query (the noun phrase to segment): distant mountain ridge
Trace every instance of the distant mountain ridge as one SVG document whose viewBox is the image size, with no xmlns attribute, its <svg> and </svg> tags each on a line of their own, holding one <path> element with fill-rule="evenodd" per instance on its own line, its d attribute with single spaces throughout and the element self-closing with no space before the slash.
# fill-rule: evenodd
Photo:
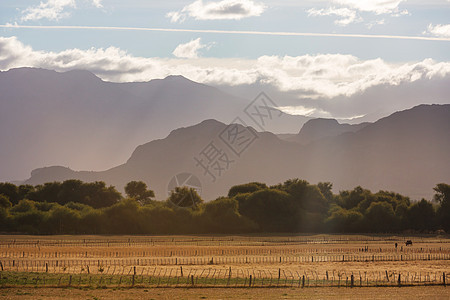
<svg viewBox="0 0 450 300">
<path fill-rule="evenodd" d="M 166 138 L 152 141 L 137 147 L 126 163 L 102 172 L 75 172 L 68 169 L 45 168 L 34 174 L 26 183 L 37 184 L 48 181 L 75 178 L 88 181 L 103 180 L 120 188 L 132 180 L 143 180 L 155 191 L 158 199 L 164 199 L 167 195 L 167 185 L 171 178 L 179 173 L 188 172 L 197 176 L 202 182 L 203 196 L 207 201 L 226 194 L 232 185 L 253 181 L 275 184 L 290 178 L 301 178 L 313 183 L 329 181 L 333 183 L 336 191 L 353 188 L 359 185 L 375 191 L 386 190 L 398 192 L 416 199 L 424 197 L 431 198 L 435 184 L 450 181 L 450 172 L 450 105 L 421 105 L 408 110 L 395 113 L 372 124 L 367 124 L 355 132 L 347 132 L 314 140 L 305 145 L 282 140 L 270 132 L 260 132 L 255 142 L 244 151 L 241 156 L 229 156 L 235 161 L 214 183 L 195 162 L 194 158 L 199 156 L 203 149 L 212 142 L 227 150 L 217 137 L 228 127 L 224 123 L 213 120 L 207 120 L 193 126 L 173 130 Z M 244 126 L 238 125 L 239 130 L 245 130 Z"/>
<path fill-rule="evenodd" d="M 318 118 L 307 121 L 302 127 L 298 134 L 285 140 L 296 142 L 305 145 L 315 141 L 330 137 L 338 136 L 345 133 L 354 133 L 367 126 L 370 123 L 352 124 L 340 124 L 336 119 L 330 119 Z"/>
<path fill-rule="evenodd" d="M 27 177 L 30 170 L 43 166 L 56 165 L 69 166 L 74 169 L 104 170 L 125 161 L 136 146 L 145 142 L 166 136 L 172 129 L 187 126 L 212 118 L 228 123 L 239 115 L 252 99 L 243 99 L 223 92 L 217 88 L 194 82 L 181 76 L 170 76 L 166 78 L 136 83 L 120 83 L 106 82 L 87 71 L 76 70 L 60 73 L 50 70 L 30 68 L 19 68 L 0 73 L 0 181 L 23 179 Z M 285 115 L 268 125 L 267 130 L 278 132 L 295 132 L 310 118 Z"/>
</svg>

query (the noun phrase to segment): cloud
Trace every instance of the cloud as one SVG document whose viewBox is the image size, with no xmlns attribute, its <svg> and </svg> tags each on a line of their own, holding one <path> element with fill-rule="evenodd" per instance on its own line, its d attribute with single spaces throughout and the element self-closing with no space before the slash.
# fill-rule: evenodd
<svg viewBox="0 0 450 300">
<path fill-rule="evenodd" d="M 64 10 L 70 7 L 75 9 L 75 0 L 48 0 L 46 3 L 42 2 L 37 6 L 29 7 L 22 11 L 23 15 L 21 19 L 23 21 L 46 19 L 56 21 L 69 15 L 70 14 Z"/>
<path fill-rule="evenodd" d="M 200 49 L 208 47 L 206 45 L 202 44 L 201 45 L 201 40 L 202 39 L 198 38 L 196 39 L 191 41 L 187 43 L 178 45 L 174 51 L 172 52 L 174 56 L 178 57 L 179 58 L 198 58 L 198 53 Z"/>
<path fill-rule="evenodd" d="M 259 84 L 275 87 L 279 91 L 295 93 L 298 97 L 315 99 L 320 98 L 347 97 L 359 94 L 374 86 L 396 86 L 401 84 L 450 76 L 450 62 L 437 62 L 431 59 L 421 61 L 398 64 L 389 63 L 381 59 L 363 60 L 351 55 L 335 54 L 328 54 L 293 56 L 262 56 L 257 59 L 215 58 L 197 58 L 193 61 L 189 59 L 171 58 L 153 58 L 135 57 L 116 47 L 111 47 L 104 49 L 70 49 L 59 52 L 36 51 L 21 42 L 15 37 L 5 38 L 0 36 L 0 71 L 20 67 L 36 67 L 62 71 L 77 69 L 84 69 L 92 72 L 104 80 L 117 82 L 146 81 L 157 78 L 163 78 L 169 75 L 179 74 L 197 82 L 208 84 L 233 86 Z"/>
<path fill-rule="evenodd" d="M 444 25 L 439 24 L 434 26 L 431 24 L 430 24 L 427 29 L 428 30 L 423 33 L 428 34 L 435 36 L 440 37 L 450 38 L 450 24 Z"/>
<path fill-rule="evenodd" d="M 68 9 L 72 8 L 72 9 L 76 8 L 76 0 L 47 0 L 47 2 L 40 2 L 40 4 L 36 6 L 29 7 L 22 11 L 21 21 L 35 21 L 43 19 L 47 19 L 53 21 L 57 21 L 63 18 L 70 16 L 70 12 L 68 12 Z M 91 4 L 98 8 L 102 7 L 101 0 L 88 0 Z"/>
<path fill-rule="evenodd" d="M 100 3 L 104 0 L 92 0 L 92 3 L 95 7 L 100 8 L 104 6 Z"/>
<path fill-rule="evenodd" d="M 348 9 L 349 8 L 340 8 L 330 7 L 332 8 L 324 9 L 316 9 L 312 8 L 307 11 L 308 12 L 308 16 L 337 16 L 341 18 L 337 20 L 334 22 L 338 25 L 345 26 L 349 24 L 354 22 L 361 21 L 362 19 L 356 15 L 356 11 Z"/>
<path fill-rule="evenodd" d="M 330 7 L 326 9 L 318 9 L 312 8 L 307 11 L 309 16 L 330 16 L 334 15 L 341 18 L 334 22 L 338 25 L 343 26 L 356 22 L 361 22 L 362 18 L 358 14 L 358 12 L 367 12 L 377 14 L 375 15 L 387 14 L 391 16 L 396 17 L 410 14 L 407 10 L 400 11 L 399 5 L 407 0 L 331 0 L 329 1 L 335 5 L 339 5 L 342 7 Z M 373 26 L 373 23 L 369 24 L 369 28 Z"/>
<path fill-rule="evenodd" d="M 317 108 L 310 107 L 306 107 L 301 105 L 298 105 L 294 106 L 282 106 L 276 107 L 283 112 L 291 115 L 295 115 L 310 116 L 328 118 L 332 117 L 332 115 L 328 112 L 321 110 Z"/>
<path fill-rule="evenodd" d="M 186 6 L 180 11 L 169 12 L 166 16 L 171 19 L 171 22 L 183 22 L 187 17 L 191 17 L 197 20 L 238 20 L 249 17 L 256 16 L 260 16 L 265 10 L 265 5 L 249 0 L 224 0 L 217 2 L 208 2 L 204 4 L 202 0 L 198 0 Z"/>
<path fill-rule="evenodd" d="M 399 5 L 407 0 L 332 0 L 332 2 L 355 9 L 361 11 L 367 12 L 371 12 L 377 14 L 395 14 L 399 12 Z"/>
</svg>

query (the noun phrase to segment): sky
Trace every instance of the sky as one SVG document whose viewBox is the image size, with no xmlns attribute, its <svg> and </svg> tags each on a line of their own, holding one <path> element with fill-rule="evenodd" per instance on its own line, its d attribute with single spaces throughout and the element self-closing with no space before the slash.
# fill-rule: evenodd
<svg viewBox="0 0 450 300">
<path fill-rule="evenodd" d="M 421 103 L 450 103 L 446 87 L 450 85 L 450 0 L 371 0 L 264 1 L 238 0 L 139 1 L 99 0 L 1 0 L 0 5 L 0 70 L 4 71 L 19 67 L 35 67 L 64 71 L 75 69 L 87 69 L 106 81 L 146 81 L 171 75 L 182 75 L 194 81 L 221 87 L 229 92 L 250 98 L 260 89 L 271 91 L 283 112 L 318 117 L 332 117 L 344 120 L 358 120 L 367 115 L 379 116 L 392 110 L 405 108 Z"/>
</svg>

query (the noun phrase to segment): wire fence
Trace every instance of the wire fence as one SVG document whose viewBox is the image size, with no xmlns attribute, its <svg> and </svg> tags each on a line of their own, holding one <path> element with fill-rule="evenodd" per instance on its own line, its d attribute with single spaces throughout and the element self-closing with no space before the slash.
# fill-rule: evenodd
<svg viewBox="0 0 450 300">
<path fill-rule="evenodd" d="M 436 243 L 449 244 L 450 240 L 446 237 L 406 236 L 379 235 L 375 236 L 353 235 L 341 235 L 313 236 L 304 235 L 300 236 L 195 236 L 175 236 L 133 237 L 127 238 L 115 237 L 111 238 L 105 237 L 60 239 L 62 238 L 35 238 L 29 237 L 23 238 L 19 237 L 15 238 L 2 238 L 0 248 L 16 247 L 20 246 L 27 247 L 110 247 L 137 246 L 153 246 L 157 245 L 166 246 L 218 246 L 268 246 L 293 245 L 330 244 L 348 244 L 365 242 L 370 243 L 381 243 L 390 244 L 400 241 L 413 240 L 419 243 L 431 242 Z"/>
<path fill-rule="evenodd" d="M 53 267 L 88 266 L 102 265 L 115 266 L 128 266 L 132 265 L 137 266 L 174 265 L 213 265 L 236 264 L 271 264 L 294 263 L 316 263 L 339 262 L 398 262 L 402 261 L 406 262 L 417 261 L 446 261 L 450 260 L 450 254 L 446 253 L 424 254 L 369 255 L 319 255 L 297 256 L 218 256 L 214 257 L 210 256 L 194 257 L 152 257 L 105 259 L 103 255 L 102 258 L 60 259 L 56 258 L 48 259 L 35 259 L 23 258 L 13 259 L 3 257 L 0 261 L 0 267 L 3 269 L 10 269 L 26 271 L 39 271 L 44 268 Z"/>
<path fill-rule="evenodd" d="M 275 270 L 262 269 L 218 268 L 190 269 L 186 267 L 138 267 L 134 266 L 124 267 L 114 267 L 110 266 L 94 269 L 88 267 L 77 269 L 66 268 L 63 273 L 43 272 L 18 272 L 9 270 L 0 272 L 0 287 L 21 286 L 67 286 L 86 287 L 141 286 L 166 287 L 297 287 L 301 288 L 312 287 L 356 287 L 405 286 L 438 285 L 446 286 L 450 272 L 397 272 L 393 271 L 377 272 L 349 272 L 327 271 L 320 273 L 313 271 L 308 271 L 281 269 Z"/>
<path fill-rule="evenodd" d="M 86 248 L 80 247 L 53 247 L 49 246 L 41 247 L 30 247 L 18 246 L 0 250 L 0 258 L 32 258 L 36 259 L 47 258 L 94 258 L 98 257 L 102 258 L 106 257 L 110 258 L 125 257 L 181 257 L 214 256 L 275 256 L 279 255 L 284 256 L 334 256 L 338 257 L 353 256 L 363 257 L 372 256 L 374 260 L 381 260 L 381 255 L 385 257 L 391 257 L 387 260 L 408 260 L 423 259 L 424 256 L 430 255 L 430 259 L 446 259 L 450 254 L 450 246 L 432 247 L 376 247 L 371 246 L 355 247 L 313 247 L 309 246 L 305 247 L 297 246 L 235 246 L 231 247 L 223 246 L 216 246 L 202 246 L 194 247 L 178 246 L 166 247 L 162 246 L 136 247 L 131 246 L 117 247 Z"/>
</svg>

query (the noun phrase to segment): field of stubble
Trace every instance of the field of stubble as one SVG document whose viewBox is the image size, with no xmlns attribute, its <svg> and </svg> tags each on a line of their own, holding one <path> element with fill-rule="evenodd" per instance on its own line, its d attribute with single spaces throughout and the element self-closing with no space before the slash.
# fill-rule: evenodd
<svg viewBox="0 0 450 300">
<path fill-rule="evenodd" d="M 450 294 L 443 285 L 450 274 L 450 239 L 444 236 L 397 236 L 325 235 L 283 236 L 274 235 L 270 236 L 0 236 L 1 296 L 8 299 L 21 298 L 98 298 L 151 298 L 158 299 L 191 298 L 215 299 L 220 298 L 309 298 L 315 296 L 321 298 L 389 298 L 397 296 L 419 298 L 449 298 Z M 408 247 L 403 243 L 407 240 L 413 240 L 413 245 Z"/>
</svg>

